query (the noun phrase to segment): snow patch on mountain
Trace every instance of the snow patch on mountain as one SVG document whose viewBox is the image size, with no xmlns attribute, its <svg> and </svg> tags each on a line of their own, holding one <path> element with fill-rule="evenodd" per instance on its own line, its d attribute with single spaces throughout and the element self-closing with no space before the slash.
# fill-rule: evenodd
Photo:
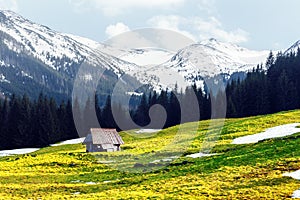
<svg viewBox="0 0 300 200">
<path fill-rule="evenodd" d="M 5 83 L 10 83 L 10 81 L 5 78 L 7 77 L 3 74 L 0 74 L 0 82 Z"/>
<path fill-rule="evenodd" d="M 148 48 L 150 49 L 133 49 L 128 52 L 124 54 L 119 56 L 119 58 L 128 62 L 135 63 L 136 65 L 145 66 L 153 66 L 161 64 L 169 60 L 169 59 L 175 54 L 166 50 L 160 49 Z"/>
<path fill-rule="evenodd" d="M 126 92 L 127 95 L 132 96 L 142 96 L 143 94 L 144 93 L 132 92 Z"/>
<path fill-rule="evenodd" d="M 27 73 L 23 71 L 21 71 L 21 75 L 22 77 L 26 77 L 32 79 L 33 79 L 33 77 Z"/>
<path fill-rule="evenodd" d="M 4 39 L 3 41 L 6 46 L 11 50 L 17 53 L 21 53 L 21 51 L 19 47 L 15 46 L 13 42 L 11 41 L 6 40 L 8 39 Z"/>
<path fill-rule="evenodd" d="M 57 59 L 61 59 L 65 57 L 69 58 L 78 63 L 82 59 L 78 53 L 74 48 L 70 39 L 60 34 L 53 31 L 47 27 L 33 23 L 25 19 L 13 12 L 9 11 L 1 11 L 1 17 L 0 30 L 5 33 L 14 38 L 15 43 L 6 41 L 5 42 L 8 48 L 20 54 L 21 47 L 22 45 L 22 50 L 28 52 L 33 56 L 52 68 L 57 70 L 58 66 L 55 65 L 55 61 L 51 61 L 50 56 L 51 56 Z"/>
<path fill-rule="evenodd" d="M 79 65 L 84 61 L 91 65 L 112 71 L 122 82 L 127 83 L 122 78 L 123 75 L 129 75 L 135 78 L 139 81 L 144 84 L 150 85 L 154 90 L 159 91 L 163 89 L 173 89 L 177 83 L 179 90 L 194 84 L 203 88 L 205 79 L 214 77 L 221 74 L 225 79 L 229 79 L 232 74 L 236 72 L 246 72 L 255 68 L 258 64 L 265 63 L 270 51 L 255 51 L 244 48 L 234 44 L 221 42 L 212 39 L 188 46 L 175 53 L 162 49 L 149 48 L 131 49 L 122 49 L 94 41 L 90 39 L 70 34 L 61 33 L 54 31 L 47 27 L 32 22 L 11 11 L 0 11 L 0 32 L 4 32 L 2 42 L 10 50 L 19 54 L 25 53 L 35 58 L 54 70 L 61 72 L 61 71 L 69 73 L 74 65 Z M 34 76 L 34 72 L 20 70 L 19 74 L 24 77 L 30 77 Z M 82 77 L 84 81 L 91 81 L 97 78 L 94 74 L 88 75 Z M 300 41 L 299 41 L 286 51 L 296 51 L 300 46 Z M 6 63 L 0 59 L 0 66 L 15 67 L 11 64 Z M 4 81 L 8 79 L 3 77 L 5 73 L 0 80 Z M 47 79 L 47 77 L 43 77 L 43 81 Z M 71 74 L 71 79 L 75 74 Z"/>
<path fill-rule="evenodd" d="M 269 50 L 258 51 L 250 50 L 246 48 L 244 48 L 232 43 L 228 43 L 220 42 L 213 38 L 205 41 L 198 43 L 206 47 L 211 50 L 216 50 L 216 52 L 221 52 L 227 55 L 228 56 L 233 60 L 243 65 L 254 65 L 254 66 L 258 64 L 265 63 L 266 59 L 270 52 Z"/>
<path fill-rule="evenodd" d="M 74 35 L 72 34 L 62 34 L 68 37 L 73 39 L 74 40 L 79 43 L 87 46 L 91 48 L 91 49 L 95 49 L 104 53 L 115 56 L 118 55 L 120 55 L 125 53 L 128 52 L 122 49 L 116 48 L 114 47 L 103 43 L 97 42 L 88 38 L 83 37 Z"/>
<path fill-rule="evenodd" d="M 109 46 L 82 37 L 56 32 L 47 27 L 32 22 L 11 11 L 0 11 L 0 30 L 14 39 L 9 41 L 5 39 L 4 43 L 9 49 L 17 53 L 23 52 L 34 57 L 53 69 L 58 71 L 61 70 L 65 71 L 74 63 L 79 64 L 85 61 L 89 64 L 113 71 L 115 73 L 120 77 L 126 71 L 134 70 L 137 66 L 131 63 L 119 59 L 108 54 L 113 51 L 117 51 L 124 52 L 121 50 L 115 49 Z"/>
<path fill-rule="evenodd" d="M 217 76 L 221 74 L 228 78 L 235 72 L 246 72 L 256 67 L 257 65 L 265 62 L 268 55 L 269 55 L 269 51 L 255 51 L 240 47 L 234 44 L 219 42 L 214 39 L 210 39 L 210 40 L 191 45 L 180 50 L 173 57 L 163 64 L 153 67 L 142 69 L 143 73 L 139 74 L 135 74 L 142 82 L 146 82 L 147 79 L 150 84 L 154 85 L 156 90 L 168 88 L 174 88 L 176 82 L 182 89 L 190 85 L 195 84 L 199 87 L 203 87 L 205 78 L 209 78 Z"/>
</svg>

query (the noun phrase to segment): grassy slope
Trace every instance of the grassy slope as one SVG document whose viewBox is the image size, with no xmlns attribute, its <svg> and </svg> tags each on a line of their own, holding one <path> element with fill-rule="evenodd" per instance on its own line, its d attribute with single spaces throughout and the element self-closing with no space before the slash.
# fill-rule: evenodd
<svg viewBox="0 0 300 200">
<path fill-rule="evenodd" d="M 99 159 L 92 155 L 86 154 L 84 146 L 80 144 L 45 148 L 35 153 L 26 155 L 0 158 L 0 199 L 61 199 L 65 198 L 70 199 L 145 199 L 149 198 L 184 199 L 256 199 L 260 198 L 269 199 L 284 199 L 289 198 L 293 191 L 300 188 L 300 182 L 287 177 L 281 177 L 284 172 L 300 169 L 300 133 L 281 139 L 266 140 L 257 144 L 241 145 L 230 145 L 232 139 L 241 136 L 260 132 L 268 128 L 283 124 L 300 122 L 300 110 L 269 115 L 240 119 L 230 119 L 226 120 L 220 139 L 212 151 L 219 154 L 215 156 L 195 159 L 182 157 L 172 162 L 169 166 L 147 173 L 138 173 L 122 172 L 103 164 L 99 163 Z M 173 127 L 162 131 L 158 134 L 148 138 L 135 138 L 129 134 L 122 134 L 126 144 L 123 152 L 96 154 L 103 160 L 116 160 L 121 159 L 129 169 L 137 162 L 145 165 L 147 161 L 143 160 L 144 155 L 158 151 L 171 141 L 178 127 Z M 200 123 L 196 138 L 186 151 L 190 153 L 198 152 L 201 148 L 201 144 L 208 127 L 208 120 Z M 197 125 L 196 122 L 183 125 L 187 133 L 193 129 L 189 128 Z M 169 150 L 164 150 L 159 154 L 163 157 L 170 156 Z M 97 182 L 97 185 L 87 185 L 86 182 Z M 178 144 L 178 152 L 183 148 Z"/>
</svg>

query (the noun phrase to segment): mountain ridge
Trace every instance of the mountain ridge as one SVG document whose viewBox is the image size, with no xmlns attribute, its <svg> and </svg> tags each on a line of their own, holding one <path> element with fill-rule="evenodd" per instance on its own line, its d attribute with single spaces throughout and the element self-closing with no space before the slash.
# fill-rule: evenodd
<svg viewBox="0 0 300 200">
<path fill-rule="evenodd" d="M 0 69 L 0 89 L 5 93 L 14 93 L 25 88 L 19 86 L 28 84 L 35 85 L 41 90 L 45 88 L 56 93 L 61 93 L 67 95 L 71 94 L 73 81 L 80 66 L 83 62 L 110 72 L 109 78 L 110 82 L 119 82 L 124 75 L 128 75 L 131 79 L 124 81 L 132 85 L 148 85 L 152 89 L 159 91 L 163 89 L 173 89 L 175 84 L 179 84 L 181 88 L 194 84 L 203 85 L 203 79 L 221 75 L 227 81 L 234 73 L 241 72 L 246 73 L 254 68 L 259 64 L 265 63 L 270 51 L 255 51 L 230 43 L 220 42 L 215 39 L 211 39 L 193 44 L 178 50 L 175 54 L 167 51 L 154 49 L 120 49 L 82 37 L 70 34 L 57 32 L 48 27 L 30 21 L 11 11 L 0 11 L 0 36 L 1 40 Z M 300 41 L 291 46 L 287 51 L 300 47 Z M 8 85 L 15 82 L 16 89 Z M 18 81 L 16 77 L 27 80 Z M 135 91 L 124 91 L 124 93 L 131 93 Z M 52 88 L 52 82 L 56 83 L 54 88 Z M 95 74 L 91 76 L 87 74 L 90 77 L 97 77 Z M 206 62 L 212 66 L 202 64 Z"/>
<path fill-rule="evenodd" d="M 300 48 L 300 40 L 297 41 L 289 48 L 285 51 L 284 50 L 284 55 L 286 55 L 290 53 L 297 53 Z"/>
<path fill-rule="evenodd" d="M 113 72 L 106 74 L 110 82 L 115 82 L 124 72 L 124 70 L 129 71 L 134 70 L 137 66 L 100 51 L 96 48 L 92 48 L 84 43 L 88 40 L 90 44 L 94 42 L 90 40 L 76 37 L 54 31 L 45 26 L 34 23 L 11 11 L 0 11 L 0 26 L 1 50 L 0 62 L 2 67 L 0 71 L 1 79 L 1 88 L 2 92 L 8 94 L 15 93 L 19 94 L 23 92 L 30 93 L 29 89 L 26 89 L 25 84 L 35 88 L 35 92 L 49 90 L 49 93 L 58 93 L 64 96 L 70 96 L 72 90 L 73 82 L 82 63 L 85 63 L 97 68 L 101 68 L 103 70 Z M 21 74 L 26 75 L 29 80 L 18 81 L 23 78 L 17 75 Z M 105 45 L 95 42 L 94 46 L 106 47 Z M 91 77 L 89 73 L 86 74 Z M 132 82 L 138 82 L 137 80 Z M 96 77 L 95 73 L 93 76 Z"/>
</svg>

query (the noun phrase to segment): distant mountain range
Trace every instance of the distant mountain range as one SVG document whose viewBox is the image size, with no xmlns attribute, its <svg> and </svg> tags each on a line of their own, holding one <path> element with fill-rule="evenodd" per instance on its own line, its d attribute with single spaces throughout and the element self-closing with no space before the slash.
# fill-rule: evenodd
<svg viewBox="0 0 300 200">
<path fill-rule="evenodd" d="M 35 98 L 40 91 L 58 98 L 65 98 L 71 95 L 74 80 L 81 64 L 85 62 L 92 67 L 103 70 L 104 74 L 98 87 L 99 93 L 107 94 L 113 90 L 114 84 L 120 80 L 124 82 L 124 94 L 133 94 L 132 88 L 143 84 L 151 89 L 158 90 L 169 88 L 174 88 L 175 84 L 182 88 L 195 83 L 199 85 L 203 83 L 203 78 L 221 75 L 227 80 L 235 73 L 249 71 L 258 64 L 264 63 L 270 51 L 253 51 L 233 44 L 220 42 L 213 39 L 188 46 L 180 50 L 176 54 L 160 49 L 132 49 L 128 50 L 120 49 L 77 36 L 57 32 L 47 27 L 30 21 L 11 11 L 0 11 L 0 92 L 5 95 L 14 93 L 22 95 L 26 93 Z M 204 52 L 208 56 L 214 67 L 205 64 L 199 55 Z M 87 72 L 83 78 L 87 83 L 98 76 L 92 72 Z M 300 45 L 299 41 L 285 52 L 296 51 Z M 120 56 L 115 57 L 116 53 Z"/>
</svg>

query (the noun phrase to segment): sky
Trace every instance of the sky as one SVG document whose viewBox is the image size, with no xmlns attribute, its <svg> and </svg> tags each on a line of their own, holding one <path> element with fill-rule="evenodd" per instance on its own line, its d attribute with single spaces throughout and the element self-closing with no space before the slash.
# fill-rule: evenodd
<svg viewBox="0 0 300 200">
<path fill-rule="evenodd" d="M 220 41 L 234 43 L 244 47 L 256 50 L 284 50 L 300 39 L 300 0 L 294 0 L 285 1 L 281 0 L 25 0 L 0 0 L 0 9 L 14 11 L 28 19 L 51 28 L 57 31 L 82 36 L 101 42 L 122 32 L 147 27 L 162 28 L 177 31 L 197 41 L 205 40 L 210 38 L 214 38 Z"/>
</svg>

